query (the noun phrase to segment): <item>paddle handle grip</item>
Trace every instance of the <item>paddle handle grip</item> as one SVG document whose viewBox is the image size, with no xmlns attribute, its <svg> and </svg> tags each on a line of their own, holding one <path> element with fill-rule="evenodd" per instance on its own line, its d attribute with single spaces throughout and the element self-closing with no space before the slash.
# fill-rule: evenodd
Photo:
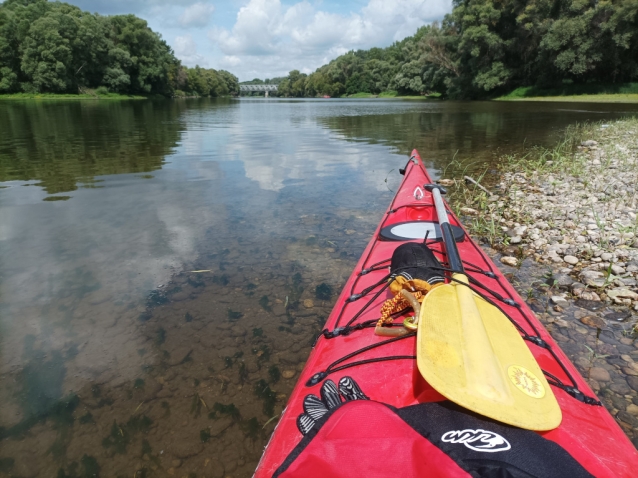
<svg viewBox="0 0 638 478">
<path fill-rule="evenodd" d="M 443 240 L 445 246 L 449 267 L 454 271 L 460 273 L 464 273 L 464 268 L 459 254 L 451 224 L 449 222 L 447 212 L 441 196 L 440 190 L 436 187 L 431 189 L 440 226 Z"/>
</svg>

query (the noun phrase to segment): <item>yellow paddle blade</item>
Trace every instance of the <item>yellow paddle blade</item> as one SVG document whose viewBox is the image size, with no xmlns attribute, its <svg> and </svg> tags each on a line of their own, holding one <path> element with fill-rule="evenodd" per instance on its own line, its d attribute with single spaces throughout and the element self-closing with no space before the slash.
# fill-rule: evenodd
<svg viewBox="0 0 638 478">
<path fill-rule="evenodd" d="M 463 284 L 452 283 L 432 289 L 426 296 L 422 304 L 417 333 L 417 363 L 420 373 L 437 391 L 450 400 L 465 408 L 498 421 L 530 430 L 548 430 L 556 428 L 561 422 L 562 414 L 554 395 L 534 357 L 517 330 L 500 310 L 477 295 Z M 467 282 L 466 275 L 454 274 L 455 279 Z"/>
</svg>

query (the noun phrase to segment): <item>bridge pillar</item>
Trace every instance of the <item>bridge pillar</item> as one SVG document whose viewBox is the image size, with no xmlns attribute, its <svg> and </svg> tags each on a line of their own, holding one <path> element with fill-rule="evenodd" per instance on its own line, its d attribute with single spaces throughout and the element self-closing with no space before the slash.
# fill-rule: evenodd
<svg viewBox="0 0 638 478">
<path fill-rule="evenodd" d="M 265 92 L 265 98 L 268 98 L 269 96 L 269 92 L 267 89 Z"/>
</svg>

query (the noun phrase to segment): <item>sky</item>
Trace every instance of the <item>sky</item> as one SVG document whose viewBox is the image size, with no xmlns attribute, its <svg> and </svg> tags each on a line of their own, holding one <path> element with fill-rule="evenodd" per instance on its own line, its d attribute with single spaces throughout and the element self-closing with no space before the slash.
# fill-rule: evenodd
<svg viewBox="0 0 638 478">
<path fill-rule="evenodd" d="M 418 27 L 440 19 L 453 8 L 450 0 L 229 0 L 66 0 L 84 10 L 104 14 L 132 13 L 148 21 L 150 27 L 161 35 L 174 50 L 177 57 L 186 65 L 228 70 L 239 77 L 240 81 L 286 76 L 293 68 L 308 73 L 349 50 L 387 46 L 414 33 Z"/>
</svg>

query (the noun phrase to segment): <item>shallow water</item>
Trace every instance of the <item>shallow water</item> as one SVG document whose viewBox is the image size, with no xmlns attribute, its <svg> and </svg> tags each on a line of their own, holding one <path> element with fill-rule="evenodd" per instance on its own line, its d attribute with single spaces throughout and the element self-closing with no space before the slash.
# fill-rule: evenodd
<svg viewBox="0 0 638 478">
<path fill-rule="evenodd" d="M 391 198 L 410 150 L 417 147 L 434 176 L 468 171 L 477 176 L 492 168 L 497 157 L 533 144 L 551 145 L 566 125 L 579 121 L 611 119 L 638 112 L 635 105 L 314 100 L 235 99 L 145 102 L 0 102 L 0 355 L 0 476 L 105 476 L 250 476 L 268 437 L 304 363 L 313 340 Z"/>
</svg>

